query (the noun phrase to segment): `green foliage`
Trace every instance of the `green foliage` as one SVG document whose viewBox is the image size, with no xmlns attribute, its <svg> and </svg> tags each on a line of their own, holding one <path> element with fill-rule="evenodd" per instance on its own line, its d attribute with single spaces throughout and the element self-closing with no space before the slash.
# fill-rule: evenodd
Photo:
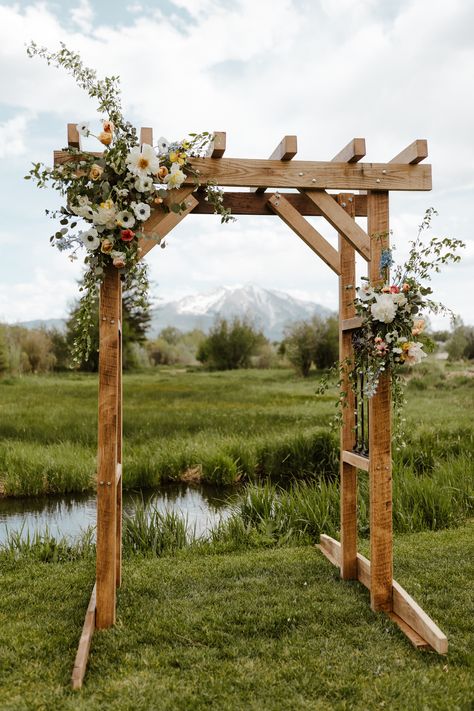
<svg viewBox="0 0 474 711">
<path fill-rule="evenodd" d="M 267 341 L 262 332 L 257 330 L 249 319 L 235 317 L 230 322 L 226 319 L 217 319 L 210 331 L 209 335 L 205 338 L 199 347 L 196 358 L 212 370 L 228 370 L 251 367 L 251 356 L 256 353 L 258 347 Z"/>
<path fill-rule="evenodd" d="M 325 319 L 315 316 L 310 320 L 297 322 L 289 326 L 285 331 L 285 336 L 283 346 L 283 352 L 298 373 L 304 377 L 308 376 L 313 363 L 317 369 L 331 368 L 338 359 L 338 321 L 336 317 Z"/>
<path fill-rule="evenodd" d="M 152 504 L 145 504 L 138 501 L 135 506 L 133 515 L 125 515 L 123 523 L 123 543 L 125 555 L 138 554 L 158 556 L 170 554 L 187 546 L 191 538 L 189 534 L 186 520 L 178 513 L 171 511 L 162 512 Z"/>
<path fill-rule="evenodd" d="M 460 360 L 464 359 L 469 360 L 474 360 L 474 327 L 461 324 L 456 327 L 447 343 L 447 350 L 449 358 L 452 361 Z"/>
</svg>

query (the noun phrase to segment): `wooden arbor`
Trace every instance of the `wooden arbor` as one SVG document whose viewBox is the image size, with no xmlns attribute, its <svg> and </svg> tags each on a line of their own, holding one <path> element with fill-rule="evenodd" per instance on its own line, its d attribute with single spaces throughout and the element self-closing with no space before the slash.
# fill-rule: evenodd
<svg viewBox="0 0 474 711">
<path fill-rule="evenodd" d="M 225 204 L 236 215 L 277 215 L 339 276 L 340 359 L 344 359 L 352 353 L 352 334 L 361 324 L 354 311 L 356 250 L 367 262 L 369 279 L 373 282 L 380 279 L 380 255 L 389 245 L 389 190 L 431 190 L 431 166 L 418 164 L 428 156 L 426 140 L 416 140 L 388 163 L 360 163 L 365 154 L 365 139 L 355 138 L 329 162 L 292 161 L 297 152 L 296 136 L 285 136 L 268 160 L 229 159 L 224 157 L 226 142 L 225 133 L 216 133 L 207 158 L 192 159 L 193 167 L 203 181 L 210 180 L 234 190 L 225 193 Z M 408 594 L 393 579 L 391 422 L 390 377 L 386 374 L 380 381 L 376 395 L 367 403 L 353 395 L 344 411 L 341 432 L 341 542 L 321 535 L 320 549 L 329 560 L 340 568 L 342 578 L 359 580 L 369 589 L 372 610 L 385 612 L 402 630 L 416 647 L 432 648 L 439 653 L 447 653 L 447 638 Z M 112 267 L 106 273 L 101 289 L 100 306 L 99 412 L 97 497 L 97 564 L 96 581 L 88 608 L 72 677 L 73 688 L 80 688 L 84 677 L 93 628 L 108 628 L 115 623 L 116 591 L 121 582 L 122 411 L 121 358 L 121 285 L 118 271 Z M 191 180 L 174 193 L 176 202 L 185 202 L 185 210 L 180 213 L 156 211 L 145 224 L 145 235 L 140 244 L 143 257 L 189 214 L 210 214 L 212 209 Z M 357 470 L 368 473 L 370 486 L 370 561 L 357 552 Z M 306 216 L 323 216 L 338 231 L 338 249 L 333 248 L 321 234 L 306 220 Z M 79 138 L 74 124 L 68 126 L 68 144 L 79 148 Z M 59 151 L 54 154 L 56 165 L 72 159 L 70 153 Z M 141 142 L 152 144 L 152 129 L 141 129 Z M 363 230 L 354 219 L 359 216 L 367 218 L 367 231 Z"/>
</svg>

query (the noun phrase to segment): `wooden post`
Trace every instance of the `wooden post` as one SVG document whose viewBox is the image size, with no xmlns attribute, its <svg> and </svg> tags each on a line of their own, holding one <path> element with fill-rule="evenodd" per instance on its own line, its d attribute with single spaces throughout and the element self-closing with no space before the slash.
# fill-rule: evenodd
<svg viewBox="0 0 474 711">
<path fill-rule="evenodd" d="M 392 515 L 391 410 L 391 379 L 387 372 L 380 377 L 377 393 L 369 400 L 369 462 L 370 517 L 371 583 L 370 588 L 371 606 L 373 610 L 392 611 L 393 547 Z M 382 250 L 389 248 L 389 205 L 388 192 L 369 191 L 367 198 L 368 224 L 368 233 L 371 238 L 371 260 L 369 264 L 369 278 L 371 283 L 379 282 L 381 278 L 380 261 Z"/>
<path fill-rule="evenodd" d="M 119 323 L 121 295 L 121 285 L 119 271 L 111 265 L 106 270 L 100 293 L 99 326 L 99 376 L 98 455 L 97 510 L 97 554 L 96 567 L 97 597 L 96 624 L 97 628 L 107 628 L 115 623 L 116 583 L 117 489 L 117 454 L 119 414 L 118 408 L 120 349 Z"/>
<path fill-rule="evenodd" d="M 123 426 L 123 401 L 122 378 L 123 358 L 122 343 L 123 323 L 122 325 L 123 314 L 121 293 L 120 292 L 119 303 L 119 334 L 118 332 L 119 346 L 118 381 L 117 389 L 118 393 L 117 414 L 118 419 L 117 426 L 117 462 L 116 485 L 116 586 L 120 588 L 121 582 L 122 554 L 122 471 L 123 473 L 122 456 Z"/>
<path fill-rule="evenodd" d="M 357 468 L 343 459 L 343 451 L 352 450 L 354 445 L 355 401 L 346 366 L 341 385 L 341 391 L 345 393 L 346 404 L 342 412 L 342 423 L 340 435 L 340 491 L 341 543 L 340 571 L 342 579 L 357 579 Z M 354 300 L 355 296 L 355 249 L 339 232 L 338 236 L 341 271 L 339 279 L 339 358 L 341 362 L 353 356 L 352 331 L 343 330 L 343 321 L 355 316 Z M 355 215 L 355 202 L 352 194 L 339 194 L 338 203 L 353 219 Z"/>
</svg>

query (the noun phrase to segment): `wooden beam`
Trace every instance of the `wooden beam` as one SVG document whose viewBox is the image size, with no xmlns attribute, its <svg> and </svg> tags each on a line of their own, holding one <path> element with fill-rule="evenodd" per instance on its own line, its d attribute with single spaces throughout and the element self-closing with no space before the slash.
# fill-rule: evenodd
<svg viewBox="0 0 474 711">
<path fill-rule="evenodd" d="M 430 647 L 440 654 L 446 654 L 448 650 L 448 642 L 446 636 L 416 602 L 397 582 L 393 579 L 393 610 L 386 613 L 401 629 L 413 644 L 419 648 Z M 339 542 L 329 536 L 321 535 L 320 545 L 318 547 L 328 560 L 339 568 L 341 556 L 341 546 Z M 371 562 L 361 554 L 357 554 L 358 581 L 370 590 L 371 572 Z M 404 624 L 400 624 L 396 617 L 400 618 Z"/>
<path fill-rule="evenodd" d="M 271 196 L 268 202 L 271 208 L 328 266 L 338 275 L 341 273 L 339 254 L 315 228 L 307 222 L 307 220 L 284 198 L 276 194 Z"/>
<path fill-rule="evenodd" d="M 231 209 L 233 215 L 276 215 L 268 206 L 268 201 L 275 193 L 240 192 L 226 191 L 224 195 L 224 207 Z M 280 192 L 279 195 L 284 198 L 303 216 L 322 216 L 321 210 L 303 193 Z M 200 189 L 194 194 L 199 202 L 192 214 L 213 214 L 214 208 L 205 198 L 204 190 Z M 366 216 L 366 196 L 354 195 L 355 212 L 356 216 Z M 336 199 L 337 195 L 331 195 L 332 199 Z"/>
<path fill-rule="evenodd" d="M 211 179 L 223 186 L 236 187 L 305 188 L 355 190 L 362 189 L 399 190 L 431 190 L 431 165 L 413 165 L 382 163 L 345 163 L 298 161 L 284 161 L 224 158 L 218 160 L 210 158 L 195 158 L 190 161 L 192 167 L 203 181 Z"/>
<path fill-rule="evenodd" d="M 97 586 L 97 600 L 96 623 L 97 628 L 108 628 L 115 623 L 116 586 L 116 535 L 117 531 L 116 518 L 117 513 L 116 480 L 118 424 L 118 394 L 120 351 L 118 327 L 120 317 L 121 285 L 119 270 L 110 265 L 105 271 L 105 275 L 100 290 L 99 323 L 99 391 L 98 426 L 98 454 L 96 576 Z"/>
<path fill-rule="evenodd" d="M 86 671 L 90 648 L 92 638 L 95 628 L 96 600 L 96 583 L 94 585 L 86 613 L 83 627 L 74 664 L 71 680 L 73 690 L 77 690 L 81 689 Z"/>
<path fill-rule="evenodd" d="M 428 156 L 428 148 L 426 139 L 417 139 L 398 154 L 389 163 L 404 163 L 412 165 L 418 164 Z"/>
<path fill-rule="evenodd" d="M 355 467 L 358 469 L 368 472 L 369 470 L 369 458 L 358 454 L 350 450 L 344 450 L 342 453 L 342 461 Z"/>
<path fill-rule="evenodd" d="M 367 234 L 345 210 L 345 209 L 334 200 L 333 197 L 323 190 L 306 190 L 305 193 L 319 208 L 323 214 L 330 223 L 366 260 L 370 259 L 370 241 Z"/>
<path fill-rule="evenodd" d="M 196 206 L 198 202 L 192 194 L 193 188 L 180 189 L 179 195 L 175 196 L 179 202 L 185 201 L 186 206 L 185 210 L 180 213 L 169 212 L 167 213 L 161 210 L 156 210 L 144 224 L 144 236 L 139 241 L 139 248 L 141 252 L 140 258 L 144 257 L 155 245 L 160 244 L 166 235 L 188 215 Z"/>
<path fill-rule="evenodd" d="M 140 143 L 141 145 L 146 144 L 152 146 L 153 146 L 153 129 L 149 127 L 142 127 L 140 130 Z"/>
<path fill-rule="evenodd" d="M 343 331 L 347 331 L 356 329 L 361 327 L 363 322 L 363 318 L 359 316 L 354 316 L 354 317 L 343 319 L 341 326 Z"/>
<path fill-rule="evenodd" d="M 332 160 L 332 162 L 340 162 L 355 163 L 362 159 L 366 154 L 366 145 L 365 138 L 353 138 Z"/>
<path fill-rule="evenodd" d="M 73 148 L 80 149 L 81 147 L 81 138 L 79 133 L 77 129 L 77 124 L 71 123 L 67 123 L 67 136 L 68 146 Z"/>
<path fill-rule="evenodd" d="M 344 163 L 301 161 L 283 161 L 223 158 L 193 158 L 190 162 L 194 171 L 198 171 L 201 181 L 214 180 L 220 185 L 230 187 L 302 188 L 356 190 L 432 190 L 431 165 L 414 165 L 395 163 Z M 81 156 L 74 156 L 65 151 L 54 151 L 54 165 L 78 160 Z M 102 153 L 92 152 L 86 154 L 101 158 Z M 194 179 L 190 175 L 187 181 L 190 185 Z"/>
<path fill-rule="evenodd" d="M 122 580 L 122 525 L 123 503 L 122 454 L 123 432 L 123 392 L 122 381 L 123 355 L 122 330 L 121 325 L 123 320 L 122 309 L 122 299 L 120 299 L 119 308 L 119 330 L 118 328 L 119 348 L 118 380 L 117 389 L 117 455 L 116 478 L 116 588 L 120 587 Z"/>
<path fill-rule="evenodd" d="M 340 388 L 347 405 L 342 409 L 342 421 L 340 429 L 340 451 L 351 450 L 354 445 L 355 415 L 355 396 L 350 383 L 348 361 L 353 358 L 352 334 L 341 329 L 343 321 L 355 315 L 354 301 L 356 272 L 354 247 L 345 238 L 343 234 L 338 233 L 338 242 L 341 270 L 339 281 L 339 361 L 344 364 L 341 374 Z M 357 579 L 357 468 L 340 456 L 340 512 L 341 534 L 341 553 L 340 570 L 342 579 Z M 336 203 L 353 222 L 354 210 L 354 203 L 351 195 L 339 194 Z"/>
<path fill-rule="evenodd" d="M 213 139 L 210 145 L 207 153 L 207 157 L 218 159 L 222 158 L 225 152 L 226 148 L 226 132 L 215 132 L 213 135 Z"/>
<path fill-rule="evenodd" d="M 374 610 L 392 611 L 393 543 L 392 508 L 392 470 L 391 447 L 392 417 L 390 375 L 385 372 L 380 375 L 377 391 L 369 400 L 369 455 L 370 459 L 369 480 L 370 503 L 371 585 L 371 605 Z M 380 260 L 383 249 L 389 248 L 389 201 L 387 192 L 368 192 L 368 235 L 384 235 L 376 239 L 371 239 L 371 250 L 369 266 L 369 280 L 371 284 L 379 283 L 381 279 Z"/>
<path fill-rule="evenodd" d="M 271 154 L 269 159 L 271 160 L 290 161 L 297 153 L 297 137 L 294 135 L 286 135 Z M 259 187 L 255 189 L 250 188 L 251 192 L 253 190 L 257 193 L 264 193 L 267 187 Z"/>
<path fill-rule="evenodd" d="M 400 617 L 424 639 L 428 642 L 431 647 L 440 654 L 446 654 L 448 650 L 448 640 L 444 634 L 415 601 L 396 581 L 393 581 L 393 612 Z"/>
</svg>

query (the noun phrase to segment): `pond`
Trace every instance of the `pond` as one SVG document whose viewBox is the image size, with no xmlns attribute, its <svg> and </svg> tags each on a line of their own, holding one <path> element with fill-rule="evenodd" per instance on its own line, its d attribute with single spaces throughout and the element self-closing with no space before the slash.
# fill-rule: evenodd
<svg viewBox="0 0 474 711">
<path fill-rule="evenodd" d="M 5 542 L 8 532 L 21 531 L 23 538 L 36 532 L 43 533 L 47 530 L 55 537 L 63 536 L 72 541 L 84 530 L 96 524 L 96 498 L 94 493 L 43 497 L 13 498 L 0 498 L 0 545 Z M 170 484 L 151 490 L 123 491 L 123 507 L 124 515 L 132 515 L 138 503 L 150 503 L 161 511 L 179 511 L 187 520 L 189 528 L 199 535 L 203 534 L 219 521 L 229 516 L 232 504 L 239 495 L 239 487 L 223 488 L 204 485 Z"/>
</svg>

